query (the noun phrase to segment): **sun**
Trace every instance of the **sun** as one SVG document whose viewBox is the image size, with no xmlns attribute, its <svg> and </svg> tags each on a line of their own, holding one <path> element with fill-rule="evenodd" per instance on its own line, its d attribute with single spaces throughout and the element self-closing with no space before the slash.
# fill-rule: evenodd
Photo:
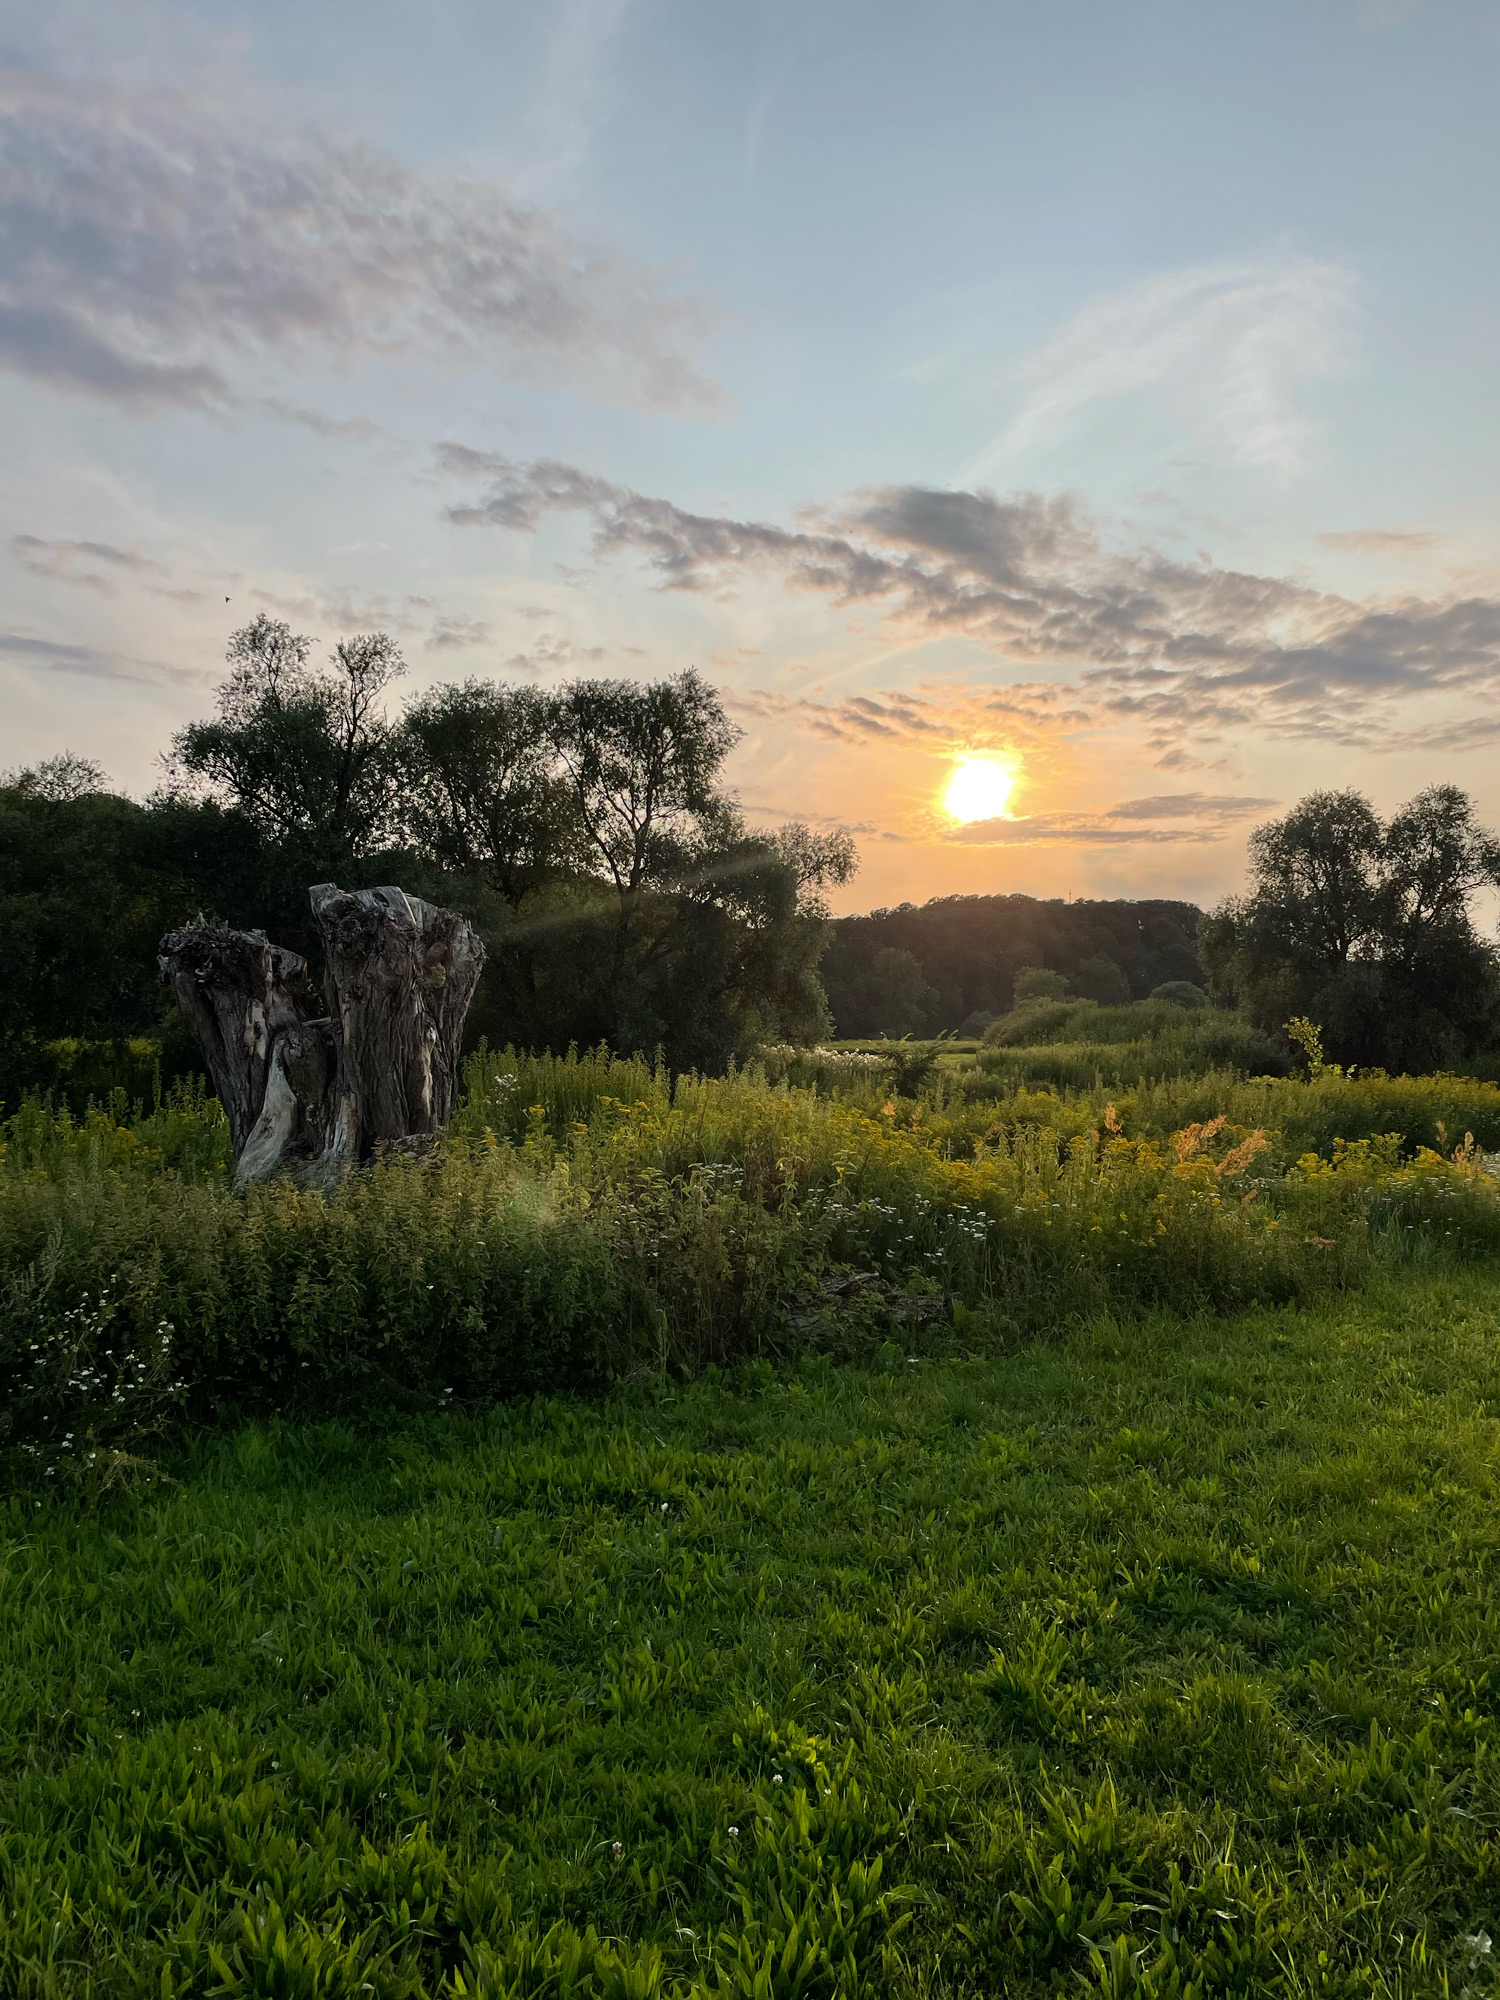
<svg viewBox="0 0 1500 2000">
<path fill-rule="evenodd" d="M 994 757 L 968 756 L 956 762 L 943 797 L 944 810 L 957 821 L 970 822 L 1001 817 L 1005 813 L 1015 782 L 1015 771 L 1011 765 Z"/>
</svg>

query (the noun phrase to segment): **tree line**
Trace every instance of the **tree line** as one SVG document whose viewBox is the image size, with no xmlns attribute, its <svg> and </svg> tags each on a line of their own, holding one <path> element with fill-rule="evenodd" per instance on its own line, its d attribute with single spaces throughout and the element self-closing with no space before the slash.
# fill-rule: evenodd
<svg viewBox="0 0 1500 2000">
<path fill-rule="evenodd" d="M 833 921 L 826 900 L 858 867 L 847 833 L 749 828 L 723 777 L 737 734 L 716 691 L 692 671 L 657 683 L 586 679 L 550 691 L 480 679 L 439 686 L 389 712 L 405 663 L 384 633 L 341 640 L 320 667 L 306 638 L 264 615 L 233 636 L 213 713 L 175 735 L 159 786 L 142 804 L 110 791 L 96 766 L 64 754 L 0 781 L 0 1099 L 49 1078 L 40 1050 L 60 1038 L 164 1037 L 167 1067 L 197 1068 L 154 976 L 158 938 L 201 911 L 316 956 L 306 890 L 320 880 L 355 889 L 390 882 L 463 911 L 490 954 L 470 1033 L 535 1048 L 608 1043 L 619 1051 L 663 1051 L 673 1067 L 718 1070 L 763 1042 L 974 1030 L 1015 1003 L 1018 971 L 1045 967 L 1076 997 L 1117 1004 L 1189 980 L 1274 1034 L 1298 1013 L 1319 1022 L 1330 1059 L 1415 1071 L 1466 1063 L 1500 1047 L 1500 961 L 1473 914 L 1480 891 L 1500 885 L 1500 843 L 1455 786 L 1434 786 L 1384 821 L 1359 792 L 1318 792 L 1251 835 L 1248 889 L 1206 916 L 1189 902 L 951 896 Z"/>
<path fill-rule="evenodd" d="M 154 980 L 155 943 L 167 928 L 202 910 L 315 956 L 306 892 L 318 880 L 356 888 L 388 881 L 463 910 L 478 926 L 490 955 L 472 1031 L 534 1047 L 607 1042 L 620 1050 L 663 1050 L 674 1066 L 717 1069 L 763 1040 L 812 1041 L 832 1028 L 817 965 L 827 934 L 826 890 L 851 878 L 858 861 L 851 837 L 797 826 L 750 829 L 724 783 L 723 764 L 738 735 L 716 692 L 693 671 L 656 683 L 585 680 L 551 691 L 479 680 L 434 688 L 391 716 L 386 701 L 405 664 L 386 634 L 341 640 L 324 667 L 288 625 L 262 616 L 233 637 L 213 714 L 174 737 L 161 786 L 141 805 L 108 791 L 96 767 L 62 755 L 0 785 L 0 917 L 7 942 L 8 978 L 0 992 L 0 1055 L 13 1082 L 36 1046 L 57 1037 L 173 1033 Z"/>
<path fill-rule="evenodd" d="M 1061 976 L 1070 995 L 1112 1005 L 1143 998 L 1165 982 L 1203 979 L 1194 946 L 1202 911 L 1187 901 L 1039 899 L 1019 894 L 950 896 L 836 920 L 821 969 L 838 1030 L 846 1036 L 927 1035 L 950 1029 L 978 1030 L 1015 1003 L 1017 974 L 1025 968 L 1046 968 Z"/>
</svg>

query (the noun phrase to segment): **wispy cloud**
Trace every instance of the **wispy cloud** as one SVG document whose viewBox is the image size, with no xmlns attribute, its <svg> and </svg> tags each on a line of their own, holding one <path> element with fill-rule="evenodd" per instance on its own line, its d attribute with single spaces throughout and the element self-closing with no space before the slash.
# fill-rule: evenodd
<svg viewBox="0 0 1500 2000">
<path fill-rule="evenodd" d="M 796 528 L 694 513 L 559 462 L 517 463 L 450 444 L 439 451 L 444 469 L 485 483 L 479 498 L 449 508 L 452 522 L 533 531 L 549 512 L 580 512 L 590 521 L 594 554 L 635 553 L 664 590 L 716 593 L 751 575 L 770 576 L 843 607 L 869 603 L 908 638 L 961 634 L 1008 663 L 1073 678 L 1065 693 L 1079 721 L 1130 723 L 1158 750 L 1169 750 L 1188 732 L 1325 738 L 1363 747 L 1393 747 L 1411 740 L 1409 701 L 1429 700 L 1428 728 L 1448 726 L 1440 704 L 1495 704 L 1500 697 L 1500 601 L 1483 595 L 1355 600 L 1289 580 L 1172 559 L 1151 548 L 1112 553 L 1089 518 L 1067 498 L 895 487 L 870 490 Z"/>
<path fill-rule="evenodd" d="M 144 661 L 85 644 L 53 640 L 28 634 L 0 631 L 0 660 L 36 670 L 151 686 L 166 683 L 210 685 L 218 676 L 156 662 Z"/>
<path fill-rule="evenodd" d="M 549 40 L 537 87 L 513 151 L 520 162 L 518 185 L 529 193 L 553 193 L 574 175 L 587 156 L 598 112 L 606 56 L 630 0 L 556 0 L 546 12 Z"/>
<path fill-rule="evenodd" d="M 1164 827 L 1127 825 L 1108 816 L 1056 813 L 970 822 L 950 829 L 944 837 L 961 845 L 990 845 L 1005 846 L 1062 843 L 1101 846 L 1136 844 L 1205 844 L 1224 838 L 1228 829 L 1220 822 Z"/>
<path fill-rule="evenodd" d="M 775 689 L 726 690 L 725 700 L 732 711 L 746 720 L 788 727 L 824 741 L 842 743 L 910 743 L 940 750 L 995 748 L 1013 743 L 1019 733 L 1088 722 L 1088 711 L 1068 706 L 1068 688 L 1038 682 L 995 689 L 927 685 L 907 691 L 850 694 L 834 701 L 791 695 Z"/>
<path fill-rule="evenodd" d="M 719 396 L 684 356 L 705 326 L 701 308 L 676 296 L 658 272 L 578 242 L 551 216 L 519 204 L 493 182 L 417 169 L 378 148 L 336 143 L 307 132 L 268 136 L 185 94 L 113 87 L 14 70 L 0 74 L 0 365 L 61 388 L 92 394 L 138 410 L 220 403 L 240 397 L 245 366 L 428 353 L 512 379 L 571 387 L 610 401 L 650 408 L 706 407 Z M 281 413 L 321 426 L 328 421 L 287 401 Z"/>
<path fill-rule="evenodd" d="M 486 622 L 462 616 L 443 615 L 436 620 L 425 642 L 428 651 L 465 649 L 489 643 L 493 640 L 493 627 Z"/>
<path fill-rule="evenodd" d="M 1218 795 L 1191 792 L 1125 801 L 1110 808 L 1105 816 L 1109 820 L 1152 820 L 1186 818 L 1216 820 L 1237 820 L 1274 807 L 1279 802 L 1273 798 Z"/>
<path fill-rule="evenodd" d="M 1094 406 L 1146 392 L 1164 400 L 1187 427 L 1195 449 L 1236 463 L 1288 467 L 1302 460 L 1312 429 L 1296 401 L 1302 382 L 1337 369 L 1351 352 L 1352 275 L 1340 266 L 1304 259 L 1252 264 L 1220 263 L 1157 275 L 1090 302 L 1022 365 L 1024 401 L 1014 421 L 971 468 L 971 477 L 989 477 L 1074 428 Z"/>
<path fill-rule="evenodd" d="M 505 664 L 509 671 L 534 672 L 560 671 L 596 665 L 606 657 L 606 649 L 601 646 L 580 647 L 567 638 L 542 633 L 531 647 L 510 656 Z"/>
<path fill-rule="evenodd" d="M 35 576 L 87 589 L 108 597 L 117 595 L 122 574 L 127 577 L 162 578 L 170 574 L 163 565 L 135 550 L 93 540 L 50 540 L 27 533 L 13 536 L 10 544 L 22 566 Z"/>
<path fill-rule="evenodd" d="M 1383 556 L 1419 553 L 1436 545 L 1441 538 L 1432 532 L 1379 530 L 1368 529 L 1319 533 L 1315 538 L 1321 546 L 1336 552 Z"/>
</svg>

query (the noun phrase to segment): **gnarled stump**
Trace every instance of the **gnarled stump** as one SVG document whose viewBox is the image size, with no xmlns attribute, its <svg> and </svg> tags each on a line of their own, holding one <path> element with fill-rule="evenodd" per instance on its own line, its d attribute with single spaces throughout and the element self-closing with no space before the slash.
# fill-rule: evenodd
<svg viewBox="0 0 1500 2000">
<path fill-rule="evenodd" d="M 448 1123 L 456 1100 L 462 1025 L 484 964 L 484 947 L 464 919 L 391 887 L 348 892 L 323 883 L 309 892 L 325 956 L 326 1015 L 318 1010 L 302 959 L 269 943 L 262 934 L 201 922 L 172 932 L 162 943 L 158 966 L 193 1029 L 228 1115 L 240 1183 L 290 1169 L 326 1175 L 368 1159 L 378 1146 L 431 1139 Z"/>
<path fill-rule="evenodd" d="M 232 1144 L 239 1159 L 261 1114 L 278 1038 L 310 1012 L 306 963 L 298 954 L 270 944 L 262 932 L 242 932 L 201 919 L 166 935 L 159 946 L 158 968 L 194 1033 L 229 1121 Z"/>
</svg>

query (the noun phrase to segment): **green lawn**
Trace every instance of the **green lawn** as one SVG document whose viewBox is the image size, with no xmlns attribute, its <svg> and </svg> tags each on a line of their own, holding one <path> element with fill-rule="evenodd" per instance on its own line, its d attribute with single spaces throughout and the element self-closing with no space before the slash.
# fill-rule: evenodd
<svg viewBox="0 0 1500 2000">
<path fill-rule="evenodd" d="M 785 1381 L 759 1368 L 586 1407 L 547 1402 L 362 1438 L 336 1428 L 248 1432 L 207 1445 L 176 1486 L 79 1505 L 13 1503 L 4 1545 L 0 1991 L 7 1995 L 649 1995 L 691 1983 L 731 1993 L 1491 1994 L 1500 1922 L 1500 1612 L 1496 1592 L 1500 1299 L 1493 1271 L 1385 1282 L 1328 1308 L 1092 1329 L 1001 1359 L 809 1371 Z"/>
</svg>

